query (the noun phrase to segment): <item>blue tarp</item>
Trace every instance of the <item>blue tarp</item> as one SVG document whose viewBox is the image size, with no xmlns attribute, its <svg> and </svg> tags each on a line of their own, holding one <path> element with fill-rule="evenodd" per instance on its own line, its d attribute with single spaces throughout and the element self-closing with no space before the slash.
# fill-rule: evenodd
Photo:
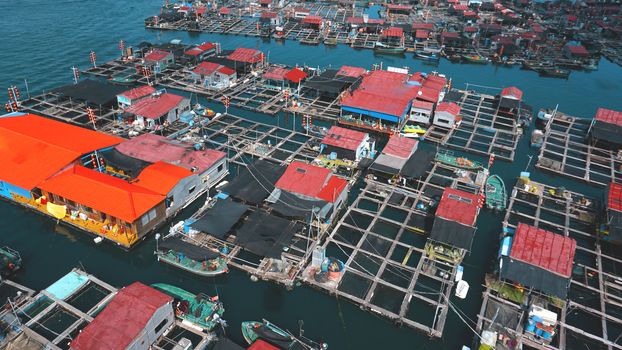
<svg viewBox="0 0 622 350">
<path fill-rule="evenodd" d="M 71 271 L 66 275 L 47 288 L 46 291 L 55 297 L 59 299 L 64 300 L 75 293 L 78 290 L 84 286 L 89 280 L 87 276 Z"/>
</svg>

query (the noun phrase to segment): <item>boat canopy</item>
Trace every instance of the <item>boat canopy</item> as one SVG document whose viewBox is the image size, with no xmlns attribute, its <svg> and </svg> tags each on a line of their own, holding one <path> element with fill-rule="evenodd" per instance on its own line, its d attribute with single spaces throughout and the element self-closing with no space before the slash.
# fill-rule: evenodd
<svg viewBox="0 0 622 350">
<path fill-rule="evenodd" d="M 183 253 L 187 257 L 191 259 L 199 262 L 211 260 L 217 258 L 219 255 L 219 253 L 213 251 L 184 241 L 179 237 L 171 237 L 164 240 L 160 242 L 160 248 L 166 251 L 171 250 L 177 252 Z"/>
</svg>

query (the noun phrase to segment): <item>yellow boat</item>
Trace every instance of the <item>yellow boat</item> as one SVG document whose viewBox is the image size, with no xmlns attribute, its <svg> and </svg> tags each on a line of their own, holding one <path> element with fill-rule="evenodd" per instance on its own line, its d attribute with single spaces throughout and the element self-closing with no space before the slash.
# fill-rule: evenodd
<svg viewBox="0 0 622 350">
<path fill-rule="evenodd" d="M 426 129 L 423 128 L 417 125 L 406 125 L 402 130 L 401 134 L 405 134 L 405 136 L 412 135 L 422 136 L 426 133 Z"/>
</svg>

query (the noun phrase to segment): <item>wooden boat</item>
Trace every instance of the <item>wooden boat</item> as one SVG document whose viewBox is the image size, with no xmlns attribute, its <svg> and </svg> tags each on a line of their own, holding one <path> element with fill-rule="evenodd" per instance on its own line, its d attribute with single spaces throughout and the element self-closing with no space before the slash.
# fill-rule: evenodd
<svg viewBox="0 0 622 350">
<path fill-rule="evenodd" d="M 0 258 L 1 262 L 0 273 L 2 276 L 6 276 L 10 275 L 21 268 L 22 263 L 22 259 L 19 253 L 15 250 L 9 247 L 5 246 L 0 248 Z"/>
<path fill-rule="evenodd" d="M 447 58 L 450 62 L 454 63 L 458 63 L 462 61 L 462 56 L 458 54 L 450 54 L 452 55 L 448 55 Z"/>
<path fill-rule="evenodd" d="M 328 38 L 324 40 L 324 44 L 326 45 L 333 46 L 337 45 L 337 38 Z"/>
<path fill-rule="evenodd" d="M 406 48 L 403 46 L 392 46 L 385 44 L 381 42 L 376 42 L 375 47 L 374 45 L 374 50 L 379 53 L 396 54 L 402 54 L 405 52 Z"/>
<path fill-rule="evenodd" d="M 490 175 L 486 181 L 485 189 L 486 201 L 486 206 L 491 209 L 498 210 L 503 210 L 506 208 L 507 198 L 507 194 L 504 182 L 498 175 Z"/>
<path fill-rule="evenodd" d="M 472 170 L 477 170 L 483 168 L 482 164 L 478 162 L 469 160 L 468 158 L 455 156 L 452 152 L 438 152 L 435 157 L 435 161 L 443 164 L 452 166 L 463 169 Z"/>
<path fill-rule="evenodd" d="M 433 62 L 437 62 L 440 60 L 440 56 L 438 54 L 429 52 L 425 52 L 417 51 L 419 52 L 415 52 L 415 57 L 425 61 Z"/>
<path fill-rule="evenodd" d="M 480 64 L 488 64 L 489 60 L 488 58 L 478 55 L 462 55 L 462 59 L 469 63 Z"/>
<path fill-rule="evenodd" d="M 541 68 L 537 70 L 540 76 L 546 77 L 561 78 L 566 79 L 568 78 L 570 74 L 570 70 L 562 69 L 553 67 L 551 68 Z"/>
<path fill-rule="evenodd" d="M 301 339 L 296 337 L 289 332 L 280 328 L 266 320 L 261 321 L 263 322 L 251 321 L 242 322 L 241 327 L 242 333 L 245 340 L 248 344 L 253 344 L 258 340 L 262 340 L 280 349 L 287 350 L 292 350 L 296 349 L 305 350 L 324 350 L 328 348 L 326 343 L 317 344 L 305 338 Z"/>
<path fill-rule="evenodd" d="M 154 288 L 174 298 L 174 308 L 177 317 L 194 325 L 206 331 L 211 331 L 218 325 L 224 311 L 224 307 L 222 303 L 218 301 L 218 296 L 210 297 L 202 293 L 195 295 L 180 288 L 172 285 L 160 283 L 150 285 Z"/>
<path fill-rule="evenodd" d="M 227 262 L 219 253 L 206 248 L 200 247 L 184 241 L 180 238 L 175 236 L 163 240 L 158 244 L 158 248 L 155 253 L 158 261 L 162 262 L 194 274 L 202 276 L 211 277 L 223 274 L 228 272 Z"/>
</svg>

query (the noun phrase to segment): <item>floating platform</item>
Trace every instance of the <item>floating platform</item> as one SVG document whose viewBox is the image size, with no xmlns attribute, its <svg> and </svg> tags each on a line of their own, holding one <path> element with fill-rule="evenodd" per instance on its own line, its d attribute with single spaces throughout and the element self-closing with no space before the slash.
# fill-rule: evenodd
<svg viewBox="0 0 622 350">
<path fill-rule="evenodd" d="M 536 167 L 543 170 L 598 186 L 607 186 L 612 182 L 622 183 L 622 152 L 603 148 L 592 142 L 589 135 L 592 119 L 585 119 L 569 116 L 558 112 L 554 117 L 550 119 L 545 129 L 543 143 L 538 156 Z"/>
</svg>

